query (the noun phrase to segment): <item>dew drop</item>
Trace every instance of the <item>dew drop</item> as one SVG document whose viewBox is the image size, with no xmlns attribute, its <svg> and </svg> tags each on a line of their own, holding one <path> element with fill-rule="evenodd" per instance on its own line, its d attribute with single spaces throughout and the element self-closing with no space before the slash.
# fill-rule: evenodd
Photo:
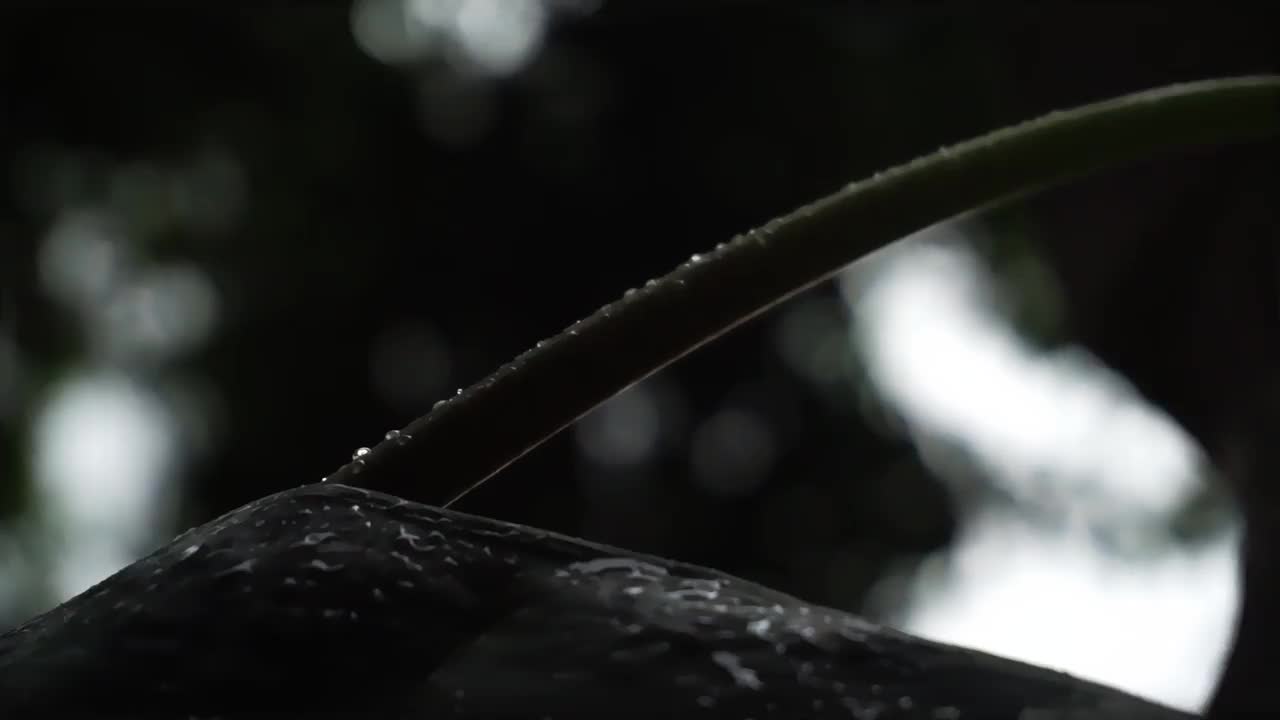
<svg viewBox="0 0 1280 720">
<path fill-rule="evenodd" d="M 386 432 L 383 438 L 387 441 L 398 441 L 402 433 L 398 430 L 394 429 Z"/>
<path fill-rule="evenodd" d="M 694 253 L 696 254 L 691 255 L 689 260 L 690 264 L 695 264 L 700 262 L 703 258 L 702 254 L 698 254 Z"/>
<path fill-rule="evenodd" d="M 361 447 L 354 451 L 352 456 L 352 460 L 361 460 L 365 456 L 369 454 L 370 450 L 368 447 Z"/>
<path fill-rule="evenodd" d="M 459 396 L 463 394 L 464 389 L 462 388 L 458 388 L 455 393 L 455 396 Z"/>
</svg>

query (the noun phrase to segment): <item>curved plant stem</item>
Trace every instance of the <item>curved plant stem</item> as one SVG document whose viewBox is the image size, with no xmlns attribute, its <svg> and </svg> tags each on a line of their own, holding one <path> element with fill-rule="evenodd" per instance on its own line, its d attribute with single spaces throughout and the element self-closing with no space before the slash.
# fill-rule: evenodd
<svg viewBox="0 0 1280 720">
<path fill-rule="evenodd" d="M 1256 139 L 1280 132 L 1280 76 L 1263 76 L 1202 81 L 1142 92 L 1045 116 L 950 147 L 853 184 L 688 261 L 666 276 L 628 294 L 525 353 L 398 432 L 327 479 L 413 496 L 428 488 L 437 497 L 455 500 L 608 398 L 760 312 L 825 279 L 857 259 L 904 236 L 958 214 L 1009 200 L 1080 175 L 1180 149 Z"/>
</svg>

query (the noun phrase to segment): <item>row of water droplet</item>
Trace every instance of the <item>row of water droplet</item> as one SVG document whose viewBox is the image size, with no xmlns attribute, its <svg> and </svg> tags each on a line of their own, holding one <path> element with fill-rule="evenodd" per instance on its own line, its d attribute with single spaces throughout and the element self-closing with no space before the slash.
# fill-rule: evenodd
<svg viewBox="0 0 1280 720">
<path fill-rule="evenodd" d="M 352 453 L 352 474 L 358 474 L 362 472 L 366 463 L 365 458 L 372 450 L 368 447 L 359 447 Z M 410 441 L 412 436 L 399 430 L 390 430 L 385 434 L 384 439 L 402 445 Z M 436 401 L 432 407 L 433 411 L 442 407 L 464 393 L 464 388 L 458 388 L 453 396 Z M 691 255 L 688 261 L 680 265 L 677 270 L 693 266 L 703 261 L 707 257 L 701 254 L 696 253 Z M 576 335 L 582 320 L 578 320 L 566 328 L 565 332 L 570 335 Z M 645 282 L 643 288 L 647 290 L 657 286 L 659 279 L 651 279 Z M 639 288 L 629 288 L 623 293 L 623 298 L 629 298 L 639 291 Z M 544 339 L 535 343 L 535 350 L 543 348 L 549 341 Z M 726 247 L 728 243 L 719 243 L 714 247 L 714 252 L 720 252 Z M 611 305 L 606 305 L 600 311 L 608 316 Z M 324 476 L 320 482 L 326 482 L 330 477 Z M 752 235 L 755 231 L 747 234 Z"/>
</svg>

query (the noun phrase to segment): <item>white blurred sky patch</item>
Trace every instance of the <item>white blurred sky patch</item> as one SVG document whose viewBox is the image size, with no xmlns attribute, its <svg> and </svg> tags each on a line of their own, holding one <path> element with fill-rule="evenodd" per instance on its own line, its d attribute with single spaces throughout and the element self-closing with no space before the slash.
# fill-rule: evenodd
<svg viewBox="0 0 1280 720">
<path fill-rule="evenodd" d="M 1091 544 L 1085 532 L 1052 532 L 995 511 L 972 520 L 937 577 L 917 580 L 914 603 L 902 628 L 929 638 L 984 650 L 1062 670 L 1188 710 L 1199 711 L 1211 693 L 1230 637 L 1237 594 L 1233 539 L 1226 539 L 1195 550 L 1137 562 L 1115 557 Z"/>
<path fill-rule="evenodd" d="M 146 550 L 158 525 L 164 524 L 165 513 L 164 499 L 171 494 L 162 491 L 175 459 L 174 420 L 153 392 L 119 374 L 106 371 L 91 371 L 74 376 L 50 394 L 35 421 L 33 470 L 39 495 L 52 531 L 49 538 L 59 549 L 53 553 L 54 589 L 61 600 L 71 597 L 136 559 L 139 552 Z"/>
<path fill-rule="evenodd" d="M 369 56 L 389 64 L 406 64 L 423 59 L 436 58 L 446 60 L 458 70 L 492 76 L 507 76 L 524 67 L 540 48 L 554 12 L 590 13 L 599 3 L 585 0 L 358 0 L 352 7 L 351 27 L 355 41 Z"/>
<path fill-rule="evenodd" d="M 1155 557 L 1125 558 L 1097 546 L 1089 527 L 1134 523 L 1173 511 L 1195 490 L 1199 452 L 1168 418 L 1146 404 L 1121 380 L 1080 352 L 1039 352 L 1020 339 L 995 312 L 990 280 L 956 224 L 936 226 L 846 272 L 842 281 L 872 380 L 914 432 L 948 435 L 974 455 L 989 479 L 1017 498 L 1032 499 L 1072 521 L 1050 526 L 998 511 L 981 511 L 966 519 L 960 541 L 939 564 L 943 571 L 914 579 L 915 599 L 903 626 L 907 631 L 1064 670 L 1188 709 L 1199 709 L 1208 698 L 1230 638 L 1237 593 L 1235 531 L 1193 551 L 1168 550 Z"/>
<path fill-rule="evenodd" d="M 376 61 L 403 69 L 417 79 L 419 112 L 424 132 L 438 142 L 452 146 L 464 146 L 482 138 L 494 124 L 497 102 L 493 81 L 517 75 L 538 58 L 550 27 L 562 16 L 582 16 L 596 11 L 600 0 L 356 0 L 351 6 L 350 27 L 355 44 Z"/>
</svg>

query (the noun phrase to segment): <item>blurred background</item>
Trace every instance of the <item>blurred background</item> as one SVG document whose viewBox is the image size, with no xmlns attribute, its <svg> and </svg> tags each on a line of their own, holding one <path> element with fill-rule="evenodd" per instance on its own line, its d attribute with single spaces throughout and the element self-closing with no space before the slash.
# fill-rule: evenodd
<svg viewBox="0 0 1280 720">
<path fill-rule="evenodd" d="M 1022 4 L 981 11 L 966 3 L 758 2 L 746 0 L 362 0 L 288 11 L 0 10 L 0 627 L 8 627 L 81 591 L 190 526 L 275 490 L 313 481 L 530 345 L 682 260 L 852 180 L 1006 123 L 1167 82 L 1279 69 L 1273 26 L 1245 13 L 1149 4 Z M 1250 390 L 1263 372 L 1240 360 L 1270 326 L 1213 312 L 1240 290 L 1237 270 L 1258 267 L 1257 242 L 1272 229 L 1276 148 L 1256 145 L 1164 159 L 1071 185 L 1014 206 L 934 227 L 790 302 L 617 397 L 468 497 L 461 509 L 713 566 L 923 634 L 1071 671 L 1186 708 L 1198 708 L 1211 690 L 1234 621 L 1238 520 L 1199 448 L 1220 433 L 1218 404 Z M 443 502 L 426 467 L 415 501 Z"/>
</svg>

